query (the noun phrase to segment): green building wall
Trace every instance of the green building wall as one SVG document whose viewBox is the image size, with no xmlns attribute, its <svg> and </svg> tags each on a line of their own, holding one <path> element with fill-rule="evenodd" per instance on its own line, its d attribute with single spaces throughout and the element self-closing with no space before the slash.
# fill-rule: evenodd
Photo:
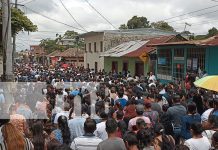
<svg viewBox="0 0 218 150">
<path fill-rule="evenodd" d="M 172 53 L 172 70 L 172 77 L 173 75 L 173 64 L 176 63 L 180 63 L 184 64 L 185 68 L 184 69 L 184 75 L 186 74 L 187 58 L 187 49 L 190 48 L 198 48 L 195 46 L 181 46 L 177 45 L 179 46 L 170 46 L 158 47 L 157 49 L 157 53 L 158 55 L 160 51 L 165 50 L 170 50 Z M 205 59 L 205 70 L 207 71 L 208 75 L 218 75 L 218 46 L 210 46 L 206 48 Z M 174 55 L 174 49 L 176 48 L 183 48 L 184 50 L 184 61 L 176 61 L 173 59 Z M 156 63 L 156 75 L 159 68 L 158 67 L 158 63 Z M 169 80 L 167 80 L 161 79 L 162 82 L 169 82 Z"/>
<path fill-rule="evenodd" d="M 207 71 L 209 75 L 218 75 L 218 46 L 213 46 L 215 47 L 208 47 L 206 50 L 206 61 L 205 63 L 206 67 L 205 65 L 206 71 Z"/>
<path fill-rule="evenodd" d="M 110 72 L 112 68 L 112 63 L 113 61 L 117 61 L 118 63 L 118 72 L 122 72 L 123 67 L 123 63 L 126 62 L 128 62 L 128 69 L 133 77 L 135 74 L 135 63 L 138 62 L 143 62 L 140 59 L 136 58 L 120 57 L 119 58 L 115 57 L 105 57 L 104 65 L 104 69 L 106 72 Z M 144 63 L 144 75 L 146 75 L 149 70 L 149 63 Z"/>
</svg>

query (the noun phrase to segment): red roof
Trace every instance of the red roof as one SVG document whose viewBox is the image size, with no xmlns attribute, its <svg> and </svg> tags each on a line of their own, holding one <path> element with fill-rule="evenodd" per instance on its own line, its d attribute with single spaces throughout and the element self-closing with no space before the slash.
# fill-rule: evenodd
<svg viewBox="0 0 218 150">
<path fill-rule="evenodd" d="M 148 39 L 148 42 L 144 45 L 138 49 L 123 56 L 128 57 L 138 57 L 145 52 L 149 53 L 150 52 L 156 49 L 155 48 L 155 47 L 148 46 L 150 45 L 162 43 L 165 43 L 169 41 L 175 37 L 177 36 L 174 35 L 170 35 L 172 36 L 163 36 L 154 38 Z"/>
<path fill-rule="evenodd" d="M 163 46 L 178 45 L 191 45 L 206 46 L 218 46 L 218 35 L 211 37 L 207 39 L 201 40 L 184 41 L 178 42 L 170 42 L 166 43 L 152 44 L 152 46 Z"/>
<path fill-rule="evenodd" d="M 57 50 L 47 55 L 47 57 L 56 57 L 60 56 L 61 52 L 62 51 Z"/>
<path fill-rule="evenodd" d="M 79 49 L 77 51 L 77 48 L 70 48 L 64 51 L 59 55 L 62 57 L 84 57 L 84 51 L 83 51 Z"/>
</svg>

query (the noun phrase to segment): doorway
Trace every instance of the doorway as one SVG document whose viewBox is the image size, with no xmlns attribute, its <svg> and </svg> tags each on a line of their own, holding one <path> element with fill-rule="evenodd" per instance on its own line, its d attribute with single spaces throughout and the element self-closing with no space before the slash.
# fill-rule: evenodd
<svg viewBox="0 0 218 150">
<path fill-rule="evenodd" d="M 99 63 L 95 62 L 95 72 L 98 72 L 98 64 Z"/>
<path fill-rule="evenodd" d="M 114 70 L 117 74 L 118 72 L 118 62 L 116 61 L 112 61 L 112 70 L 110 71 L 114 72 Z"/>
<path fill-rule="evenodd" d="M 128 70 L 128 62 L 123 62 L 123 69 L 122 70 L 125 75 L 127 74 Z"/>
<path fill-rule="evenodd" d="M 135 65 L 135 75 L 141 77 L 139 76 L 144 75 L 144 63 L 142 62 L 136 62 Z"/>
</svg>

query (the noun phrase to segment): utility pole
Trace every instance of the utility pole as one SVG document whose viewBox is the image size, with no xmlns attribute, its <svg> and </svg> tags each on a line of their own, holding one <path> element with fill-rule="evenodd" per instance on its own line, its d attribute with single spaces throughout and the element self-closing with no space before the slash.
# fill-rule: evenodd
<svg viewBox="0 0 218 150">
<path fill-rule="evenodd" d="M 16 33 L 12 33 L 13 35 L 12 34 L 13 38 L 13 47 L 12 60 L 12 64 L 14 65 L 15 56 L 16 50 Z M 17 9 L 18 3 L 17 5 L 18 1 L 19 0 L 15 0 L 15 9 Z M 14 68 L 12 65 L 12 69 L 14 72 Z"/>
<path fill-rule="evenodd" d="M 1 0 L 2 4 L 2 36 L 3 54 L 3 81 L 12 81 L 14 80 L 13 71 L 12 66 L 13 68 L 12 59 L 12 53 L 11 36 L 11 13 L 10 4 L 10 0 Z"/>
</svg>

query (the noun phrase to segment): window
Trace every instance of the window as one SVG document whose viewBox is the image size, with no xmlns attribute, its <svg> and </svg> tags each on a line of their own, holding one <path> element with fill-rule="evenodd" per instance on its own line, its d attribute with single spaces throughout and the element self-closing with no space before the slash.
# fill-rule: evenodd
<svg viewBox="0 0 218 150">
<path fill-rule="evenodd" d="M 162 49 L 158 51 L 158 61 L 157 70 L 157 74 L 169 76 L 173 75 L 172 74 L 172 53 L 170 49 Z"/>
<path fill-rule="evenodd" d="M 175 49 L 174 52 L 174 57 L 184 57 L 184 49 L 182 48 L 178 49 Z"/>
<path fill-rule="evenodd" d="M 89 43 L 89 52 L 92 52 L 91 47 L 91 43 Z"/>
<path fill-rule="evenodd" d="M 84 45 L 85 51 L 86 52 L 87 51 L 86 44 Z"/>
<path fill-rule="evenodd" d="M 205 57 L 206 53 L 205 50 L 206 52 L 205 48 L 191 48 L 187 49 L 187 72 L 193 71 L 197 71 L 200 68 L 201 71 L 204 71 L 205 69 Z"/>
<path fill-rule="evenodd" d="M 100 44 L 100 52 L 103 52 L 103 41 L 101 41 Z"/>
<path fill-rule="evenodd" d="M 89 63 L 87 63 L 87 67 L 89 70 Z"/>
<path fill-rule="evenodd" d="M 96 42 L 94 42 L 94 52 L 97 52 L 96 47 Z"/>
</svg>

